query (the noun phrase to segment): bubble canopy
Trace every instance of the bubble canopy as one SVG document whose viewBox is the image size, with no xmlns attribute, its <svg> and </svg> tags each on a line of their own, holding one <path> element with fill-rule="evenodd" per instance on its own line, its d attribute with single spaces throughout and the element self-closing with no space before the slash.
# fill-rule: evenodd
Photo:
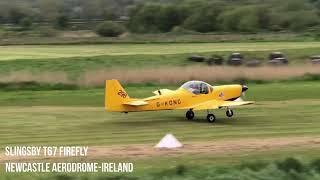
<svg viewBox="0 0 320 180">
<path fill-rule="evenodd" d="M 185 83 L 179 88 L 181 88 L 185 89 L 194 94 L 207 94 L 212 91 L 213 91 L 213 89 L 211 85 L 205 82 L 201 81 L 189 81 Z"/>
</svg>

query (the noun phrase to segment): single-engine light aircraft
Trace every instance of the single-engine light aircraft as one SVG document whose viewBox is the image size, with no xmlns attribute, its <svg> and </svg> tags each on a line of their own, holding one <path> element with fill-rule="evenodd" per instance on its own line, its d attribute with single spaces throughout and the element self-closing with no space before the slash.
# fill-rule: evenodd
<svg viewBox="0 0 320 180">
<path fill-rule="evenodd" d="M 122 112 L 126 113 L 131 112 L 149 111 L 168 110 L 178 110 L 184 109 L 188 110 L 186 113 L 186 119 L 192 120 L 195 116 L 193 111 L 200 110 L 207 110 L 207 120 L 211 123 L 217 119 L 213 114 L 209 113 L 209 110 L 215 109 L 226 108 L 226 117 L 233 117 L 233 111 L 231 108 L 242 105 L 252 104 L 254 101 L 241 101 L 241 95 L 249 88 L 245 85 L 234 85 L 212 86 L 207 83 L 200 81 L 189 81 L 185 83 L 179 88 L 177 90 L 161 89 L 154 91 L 154 96 L 141 99 L 130 98 L 126 92 L 120 84 L 118 80 L 106 80 L 105 95 L 105 107 L 106 111 L 117 112 Z"/>
</svg>

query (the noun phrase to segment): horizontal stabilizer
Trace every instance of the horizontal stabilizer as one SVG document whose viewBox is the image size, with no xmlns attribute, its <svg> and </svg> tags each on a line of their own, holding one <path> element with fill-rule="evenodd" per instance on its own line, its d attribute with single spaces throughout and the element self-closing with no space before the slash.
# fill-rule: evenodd
<svg viewBox="0 0 320 180">
<path fill-rule="evenodd" d="M 134 100 L 132 101 L 131 101 L 123 103 L 124 105 L 137 106 L 141 106 L 149 104 L 145 101 L 139 100 Z"/>
</svg>

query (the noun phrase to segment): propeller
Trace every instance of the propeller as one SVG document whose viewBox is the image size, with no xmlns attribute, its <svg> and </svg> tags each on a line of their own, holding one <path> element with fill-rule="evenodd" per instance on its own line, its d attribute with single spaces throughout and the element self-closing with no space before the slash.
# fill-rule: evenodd
<svg viewBox="0 0 320 180">
<path fill-rule="evenodd" d="M 245 93 L 248 89 L 247 85 L 242 84 L 242 91 L 241 96 L 244 97 L 245 97 L 246 93 Z"/>
<path fill-rule="evenodd" d="M 242 97 L 245 97 L 245 93 L 248 89 L 247 85 L 246 85 L 243 83 L 241 84 L 242 88 L 241 96 L 235 100 L 234 101 L 238 102 L 242 102 L 243 101 Z"/>
<path fill-rule="evenodd" d="M 241 78 L 240 83 L 242 87 L 242 96 L 245 96 L 245 91 L 249 90 L 248 89 L 248 86 L 246 84 L 246 80 L 245 79 L 242 79 Z"/>
<path fill-rule="evenodd" d="M 248 87 L 246 85 L 242 85 L 242 92 L 244 92 L 248 90 Z"/>
</svg>

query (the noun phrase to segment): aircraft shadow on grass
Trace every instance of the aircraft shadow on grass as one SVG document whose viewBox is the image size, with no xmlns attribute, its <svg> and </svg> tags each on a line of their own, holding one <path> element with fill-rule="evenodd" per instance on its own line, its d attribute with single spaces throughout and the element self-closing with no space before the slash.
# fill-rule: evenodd
<svg viewBox="0 0 320 180">
<path fill-rule="evenodd" d="M 150 117 L 146 117 L 142 120 L 141 118 L 134 117 L 130 117 L 130 113 L 129 115 L 128 113 L 127 118 L 122 116 L 124 118 L 118 118 L 117 121 L 107 122 L 107 121 L 103 123 L 104 125 L 108 124 L 112 124 L 116 125 L 117 124 L 122 126 L 126 126 L 127 125 L 132 127 L 133 126 L 152 126 L 166 124 L 175 124 L 179 123 L 190 124 L 207 124 L 209 123 L 200 116 L 192 120 L 187 120 L 184 118 L 178 115 L 170 116 L 167 115 L 162 117 L 162 119 L 157 119 Z M 216 120 L 214 124 L 211 124 L 212 126 L 217 125 L 234 125 L 236 124 L 241 126 L 241 124 L 248 125 L 248 124 L 245 117 L 229 118 L 223 117 Z"/>
</svg>

